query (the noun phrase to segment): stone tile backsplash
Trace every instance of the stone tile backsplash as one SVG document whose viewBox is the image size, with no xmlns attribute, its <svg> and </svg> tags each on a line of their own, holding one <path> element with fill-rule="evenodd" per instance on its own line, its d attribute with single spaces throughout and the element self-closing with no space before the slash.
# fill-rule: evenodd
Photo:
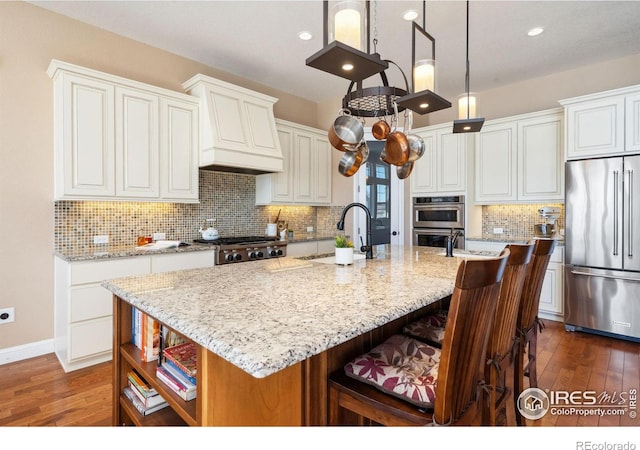
<svg viewBox="0 0 640 450">
<path fill-rule="evenodd" d="M 537 210 L 543 206 L 553 206 L 561 208 L 561 215 L 557 222 L 556 228 L 560 229 L 564 229 L 564 204 L 559 204 L 546 203 L 544 204 L 520 204 L 488 205 L 482 206 L 482 230 L 483 236 L 494 236 L 493 228 L 503 228 L 503 236 L 506 238 L 514 238 L 529 237 L 534 235 L 534 225 L 540 223 L 544 223 Z"/>
<path fill-rule="evenodd" d="M 138 202 L 84 201 L 55 201 L 54 241 L 55 251 L 62 252 L 93 248 L 93 235 L 109 235 L 110 245 L 134 245 L 139 234 L 150 235 L 155 232 L 165 232 L 167 239 L 189 241 L 201 237 L 197 230 L 205 224 L 206 219 L 216 219 L 215 225 L 221 236 L 264 235 L 269 217 L 274 220 L 280 210 L 280 219 L 286 221 L 296 237 L 307 235 L 307 226 L 313 226 L 317 235 L 329 235 L 333 232 L 343 207 L 277 206 L 255 206 L 255 176 L 201 170 L 199 176 L 200 204 Z"/>
</svg>

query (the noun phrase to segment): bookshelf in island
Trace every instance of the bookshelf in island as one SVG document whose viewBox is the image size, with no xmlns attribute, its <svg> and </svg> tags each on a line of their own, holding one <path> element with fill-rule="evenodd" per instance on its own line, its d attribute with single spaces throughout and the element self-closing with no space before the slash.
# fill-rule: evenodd
<svg viewBox="0 0 640 450">
<path fill-rule="evenodd" d="M 262 426 L 322 426 L 328 423 L 328 377 L 336 371 L 341 371 L 348 361 L 402 330 L 403 326 L 439 306 L 439 300 L 452 294 L 459 258 L 445 258 L 437 252 L 422 247 L 418 249 L 395 249 L 372 260 L 359 260 L 351 266 L 315 264 L 287 257 L 242 264 L 107 280 L 101 284 L 114 294 L 113 391 L 113 425 Z M 195 345 L 196 366 L 188 375 L 197 388 L 195 398 L 189 400 L 175 392 L 157 374 L 157 361 L 143 361 L 140 350 L 132 340 L 132 311 L 134 307 Z M 140 413 L 123 392 L 128 385 L 127 374 L 134 370 L 167 401 L 169 406 L 146 415 Z"/>
</svg>

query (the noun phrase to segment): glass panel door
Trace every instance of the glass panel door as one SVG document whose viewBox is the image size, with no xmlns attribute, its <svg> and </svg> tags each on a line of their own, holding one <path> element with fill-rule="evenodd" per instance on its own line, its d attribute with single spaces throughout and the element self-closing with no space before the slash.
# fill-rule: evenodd
<svg viewBox="0 0 640 450">
<path fill-rule="evenodd" d="M 374 245 L 390 243 L 391 237 L 391 170 L 390 165 L 382 161 L 380 156 L 384 148 L 384 141 L 369 141 L 368 144 L 370 152 L 366 165 L 366 204 L 370 211 L 372 216 L 372 244 Z"/>
</svg>

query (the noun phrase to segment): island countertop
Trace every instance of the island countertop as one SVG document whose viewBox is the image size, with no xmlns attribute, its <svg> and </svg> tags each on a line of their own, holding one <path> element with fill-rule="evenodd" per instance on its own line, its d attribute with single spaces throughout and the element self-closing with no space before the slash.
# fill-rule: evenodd
<svg viewBox="0 0 640 450">
<path fill-rule="evenodd" d="M 390 247 L 371 260 L 357 260 L 350 267 L 288 257 L 206 268 L 107 280 L 101 284 L 117 296 L 255 377 L 263 378 L 452 294 L 460 258 L 445 258 L 441 250 L 424 247 Z"/>
</svg>

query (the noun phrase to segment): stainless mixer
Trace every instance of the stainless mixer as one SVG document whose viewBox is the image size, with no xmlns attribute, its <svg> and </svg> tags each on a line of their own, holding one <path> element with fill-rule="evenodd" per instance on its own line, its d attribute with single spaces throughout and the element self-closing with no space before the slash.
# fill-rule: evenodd
<svg viewBox="0 0 640 450">
<path fill-rule="evenodd" d="M 552 206 L 544 206 L 538 209 L 539 216 L 544 219 L 544 223 L 536 224 L 534 225 L 535 235 L 538 237 L 544 237 L 548 238 L 553 237 L 557 235 L 557 231 L 556 220 L 560 217 L 561 213 L 561 208 Z"/>
</svg>

